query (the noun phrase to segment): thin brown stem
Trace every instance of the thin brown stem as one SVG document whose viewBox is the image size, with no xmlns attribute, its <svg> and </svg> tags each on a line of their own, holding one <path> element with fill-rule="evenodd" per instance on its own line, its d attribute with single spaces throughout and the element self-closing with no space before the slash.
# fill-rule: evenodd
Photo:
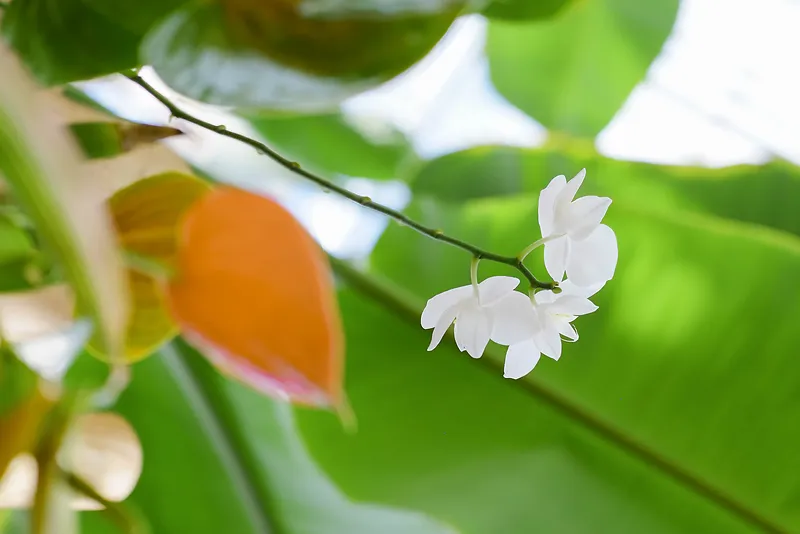
<svg viewBox="0 0 800 534">
<path fill-rule="evenodd" d="M 224 125 L 215 125 L 193 116 L 180 108 L 146 81 L 136 71 L 130 71 L 123 74 L 148 92 L 166 107 L 173 117 L 181 119 L 200 127 L 251 146 L 291 172 L 315 183 L 324 189 L 331 191 L 369 209 L 384 214 L 399 223 L 409 227 L 431 238 L 451 245 L 468 252 L 475 258 L 508 265 L 516 269 L 527 279 L 531 286 L 543 289 L 552 289 L 558 285 L 554 282 L 544 282 L 537 279 L 518 257 L 499 255 L 445 234 L 442 230 L 426 226 L 393 209 L 374 201 L 367 196 L 359 195 L 301 167 L 299 163 L 286 158 L 262 142 L 242 134 L 228 130 Z"/>
</svg>

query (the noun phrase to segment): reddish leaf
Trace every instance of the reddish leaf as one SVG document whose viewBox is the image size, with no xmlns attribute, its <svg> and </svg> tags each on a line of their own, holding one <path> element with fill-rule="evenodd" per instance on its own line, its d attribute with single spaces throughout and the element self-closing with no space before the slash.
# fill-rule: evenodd
<svg viewBox="0 0 800 534">
<path fill-rule="evenodd" d="M 187 212 L 177 258 L 178 273 L 168 286 L 168 298 L 173 314 L 188 339 L 201 347 L 217 366 L 257 389 L 304 404 L 341 406 L 343 399 L 341 390 L 343 353 L 341 327 L 329 266 L 323 252 L 291 214 L 274 201 L 238 189 L 223 187 L 205 196 Z"/>
</svg>

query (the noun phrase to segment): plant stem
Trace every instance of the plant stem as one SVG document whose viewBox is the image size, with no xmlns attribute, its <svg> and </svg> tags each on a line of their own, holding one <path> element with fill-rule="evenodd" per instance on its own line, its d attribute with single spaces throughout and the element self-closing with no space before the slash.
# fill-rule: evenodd
<svg viewBox="0 0 800 534">
<path fill-rule="evenodd" d="M 197 118 L 178 107 L 141 77 L 137 72 L 129 71 L 122 74 L 143 88 L 165 106 L 173 117 L 181 119 L 225 137 L 237 140 L 254 148 L 261 154 L 266 155 L 284 168 L 317 184 L 326 190 L 332 191 L 358 204 L 387 216 L 399 223 L 407 226 L 431 238 L 451 245 L 471 253 L 476 258 L 508 265 L 518 270 L 529 282 L 532 286 L 544 289 L 551 289 L 557 285 L 555 282 L 544 282 L 537 279 L 518 257 L 495 254 L 445 234 L 441 230 L 426 226 L 389 207 L 373 201 L 368 197 L 357 194 L 301 167 L 299 163 L 285 158 L 260 141 L 238 133 L 230 131 L 223 125 L 215 125 Z"/>
<path fill-rule="evenodd" d="M 473 257 L 471 261 L 470 270 L 470 278 L 475 298 L 479 298 L 478 279 L 478 267 L 481 260 L 477 257 Z"/>
<path fill-rule="evenodd" d="M 60 471 L 61 478 L 74 490 L 95 501 L 103 506 L 104 510 L 117 525 L 127 534 L 150 534 L 150 529 L 139 513 L 127 506 L 107 500 L 88 483 L 73 473 L 65 471 Z"/>
<path fill-rule="evenodd" d="M 553 235 L 546 237 L 544 237 L 534 242 L 520 252 L 517 257 L 520 261 L 524 261 L 525 258 L 534 250 L 540 246 L 545 244 L 548 242 L 563 236 L 564 234 L 559 235 Z"/>
</svg>

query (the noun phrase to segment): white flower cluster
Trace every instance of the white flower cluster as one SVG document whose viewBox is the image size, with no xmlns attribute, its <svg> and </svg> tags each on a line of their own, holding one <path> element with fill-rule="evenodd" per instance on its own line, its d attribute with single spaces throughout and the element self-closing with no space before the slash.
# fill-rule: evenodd
<svg viewBox="0 0 800 534">
<path fill-rule="evenodd" d="M 544 245 L 544 260 L 547 271 L 558 284 L 560 291 L 544 290 L 528 295 L 515 291 L 520 281 L 515 277 L 495 276 L 478 283 L 476 269 L 472 269 L 472 284 L 446 291 L 429 299 L 421 317 L 422 328 L 434 330 L 429 350 L 433 350 L 440 342 L 450 325 L 455 321 L 455 339 L 459 349 L 474 358 L 481 357 L 490 339 L 508 347 L 504 370 L 504 377 L 518 379 L 529 373 L 543 354 L 555 360 L 560 358 L 562 337 L 575 342 L 579 337 L 572 323 L 579 316 L 594 312 L 598 308 L 588 299 L 613 277 L 618 255 L 616 236 L 612 230 L 601 222 L 612 200 L 606 197 L 590 196 L 574 199 L 585 177 L 585 168 L 568 182 L 564 176 L 555 177 L 539 195 L 538 216 L 542 237 L 521 253 L 522 259 L 539 245 Z"/>
</svg>

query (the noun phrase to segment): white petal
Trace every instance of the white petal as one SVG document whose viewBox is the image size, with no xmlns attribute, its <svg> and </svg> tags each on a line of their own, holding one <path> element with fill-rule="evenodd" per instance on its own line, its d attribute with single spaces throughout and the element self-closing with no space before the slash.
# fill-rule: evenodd
<svg viewBox="0 0 800 534">
<path fill-rule="evenodd" d="M 579 337 L 577 331 L 571 323 L 566 320 L 558 321 L 557 325 L 558 327 L 558 332 L 562 335 L 573 341 L 577 341 Z"/>
<path fill-rule="evenodd" d="M 504 367 L 504 378 L 518 379 L 526 375 L 532 371 L 540 358 L 540 353 L 533 340 L 529 340 L 510 346 L 507 352 Z"/>
<path fill-rule="evenodd" d="M 537 306 L 540 306 L 554 302 L 558 296 L 553 291 L 547 290 L 536 292 L 534 297 L 536 302 Z"/>
<path fill-rule="evenodd" d="M 542 190 L 539 196 L 538 207 L 538 216 L 541 232 L 543 237 L 547 237 L 553 232 L 555 216 L 555 202 L 558 195 L 566 185 L 566 178 L 562 174 L 552 179 L 548 185 Z"/>
<path fill-rule="evenodd" d="M 455 331 L 455 340 L 461 351 L 466 351 L 472 358 L 480 358 L 485 350 L 491 335 L 492 325 L 492 318 L 487 310 L 475 307 L 470 307 L 460 312 L 456 320 Z"/>
<path fill-rule="evenodd" d="M 561 339 L 557 323 L 551 322 L 534 337 L 534 339 L 541 352 L 547 356 L 555 360 L 559 359 L 561 355 Z"/>
<path fill-rule="evenodd" d="M 616 237 L 612 229 L 605 225 L 600 225 L 589 237 L 580 241 L 570 241 L 570 252 L 566 270 L 569 278 L 573 283 L 579 286 L 589 286 L 609 280 L 613 277 L 618 257 L 618 251 Z"/>
<path fill-rule="evenodd" d="M 431 351 L 438 346 L 447 330 L 456 318 L 460 308 L 460 303 L 452 306 L 446 310 L 440 316 L 434 328 L 432 338 L 427 350 Z"/>
<path fill-rule="evenodd" d="M 578 316 L 588 314 L 597 310 L 599 308 L 593 303 L 585 298 L 573 295 L 558 295 L 558 297 L 548 308 L 551 313 L 574 316 Z"/>
<path fill-rule="evenodd" d="M 558 284 L 561 291 L 560 295 L 574 295 L 589 298 L 599 292 L 604 286 L 606 282 L 605 281 L 587 286 L 578 286 L 568 279 Z"/>
<path fill-rule="evenodd" d="M 491 339 L 497 343 L 504 345 L 511 345 L 532 337 L 533 333 L 539 328 L 537 317 L 529 298 L 525 294 L 518 292 L 513 292 L 502 299 L 490 309 L 493 317 L 492 322 L 493 326 Z"/>
<path fill-rule="evenodd" d="M 566 236 L 545 243 L 544 257 L 545 267 L 552 278 L 556 281 L 560 282 L 564 278 L 564 274 L 566 269 L 569 252 L 569 240 Z"/>
<path fill-rule="evenodd" d="M 576 176 L 572 178 L 560 192 L 556 200 L 556 211 L 564 211 L 566 213 L 570 203 L 572 202 L 578 190 L 584 181 L 586 170 L 582 169 Z"/>
<path fill-rule="evenodd" d="M 470 297 L 473 290 L 471 285 L 456 288 L 446 291 L 435 296 L 428 300 L 421 316 L 421 326 L 425 329 L 434 328 L 444 312 L 460 301 Z"/>
<path fill-rule="evenodd" d="M 506 276 L 495 276 L 487 279 L 478 284 L 480 305 L 485 306 L 490 306 L 497 302 L 502 298 L 510 294 L 520 283 L 518 278 Z"/>
<path fill-rule="evenodd" d="M 571 237 L 576 240 L 585 239 L 598 227 L 606 213 L 611 203 L 611 199 L 607 197 L 587 196 L 576 200 L 569 205 L 567 216 L 567 221 L 565 229 Z"/>
</svg>

